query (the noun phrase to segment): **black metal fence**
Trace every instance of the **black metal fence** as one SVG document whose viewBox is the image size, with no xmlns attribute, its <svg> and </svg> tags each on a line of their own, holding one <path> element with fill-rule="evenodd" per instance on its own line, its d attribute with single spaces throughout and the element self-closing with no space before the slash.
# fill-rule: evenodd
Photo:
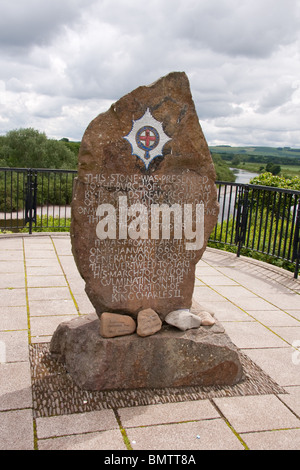
<svg viewBox="0 0 300 470">
<path fill-rule="evenodd" d="M 73 181 L 78 171 L 73 170 L 22 169 L 0 168 L 0 229 L 18 232 L 26 227 L 30 234 L 34 230 L 45 230 L 49 231 L 60 230 L 69 230 L 70 224 L 70 205 L 72 198 Z"/>
<path fill-rule="evenodd" d="M 244 249 L 264 254 L 291 264 L 296 279 L 298 277 L 300 253 L 300 192 L 283 189 L 252 185 L 222 182 L 217 181 L 220 209 L 218 222 L 210 237 L 210 242 L 215 244 L 236 247 L 238 257 Z M 71 170 L 25 169 L 0 168 L 0 229 L 17 232 L 21 230 L 31 231 L 68 231 L 70 227 L 70 205 L 72 198 L 73 181 L 78 172 Z"/>
</svg>

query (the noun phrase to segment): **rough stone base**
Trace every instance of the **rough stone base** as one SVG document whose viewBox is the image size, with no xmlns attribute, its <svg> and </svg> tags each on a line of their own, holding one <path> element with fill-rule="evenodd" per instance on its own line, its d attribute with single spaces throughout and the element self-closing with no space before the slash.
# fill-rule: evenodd
<svg viewBox="0 0 300 470">
<path fill-rule="evenodd" d="M 243 379 L 243 372 L 237 348 L 231 342 L 229 338 L 224 332 L 224 328 L 218 322 L 210 327 L 202 327 L 182 332 L 171 326 L 166 325 L 156 334 L 145 338 L 139 337 L 136 333 L 118 338 L 104 338 L 100 336 L 100 321 L 96 314 L 79 318 L 60 324 L 54 334 L 50 346 L 50 351 L 53 357 L 64 364 L 74 381 L 81 389 L 93 391 L 102 390 L 176 387 L 202 385 L 234 385 Z"/>
</svg>

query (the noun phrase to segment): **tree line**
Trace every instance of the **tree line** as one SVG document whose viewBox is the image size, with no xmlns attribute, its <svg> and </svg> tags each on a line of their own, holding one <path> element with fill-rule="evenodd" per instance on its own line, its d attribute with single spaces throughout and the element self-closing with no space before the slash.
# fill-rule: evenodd
<svg viewBox="0 0 300 470">
<path fill-rule="evenodd" d="M 60 141 L 48 138 L 45 133 L 31 128 L 26 128 L 9 131 L 5 136 L 0 136 L 0 167 L 23 168 L 38 168 L 61 169 L 77 169 L 77 159 L 80 143 L 74 142 L 70 142 L 65 138 Z"/>
</svg>

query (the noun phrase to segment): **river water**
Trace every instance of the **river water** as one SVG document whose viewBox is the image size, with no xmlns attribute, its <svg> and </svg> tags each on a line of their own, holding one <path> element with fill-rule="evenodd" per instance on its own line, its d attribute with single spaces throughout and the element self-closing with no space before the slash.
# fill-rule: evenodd
<svg viewBox="0 0 300 470">
<path fill-rule="evenodd" d="M 229 187 L 224 186 L 220 188 L 219 198 L 220 208 L 218 219 L 220 223 L 224 216 L 225 219 L 230 217 L 233 213 L 236 206 L 236 199 L 238 191 L 238 186 Z M 240 169 L 230 168 L 235 173 L 236 177 L 235 183 L 245 184 L 249 183 L 251 179 L 259 174 Z"/>
<path fill-rule="evenodd" d="M 234 173 L 236 176 L 236 178 L 235 182 L 237 183 L 248 184 L 251 179 L 259 175 L 260 174 L 250 172 L 245 170 L 232 168 L 231 169 Z"/>
</svg>

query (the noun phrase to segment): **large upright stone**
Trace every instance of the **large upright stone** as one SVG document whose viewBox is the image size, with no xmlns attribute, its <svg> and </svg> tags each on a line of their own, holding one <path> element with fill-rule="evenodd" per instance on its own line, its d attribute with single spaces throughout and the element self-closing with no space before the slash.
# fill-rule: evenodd
<svg viewBox="0 0 300 470">
<path fill-rule="evenodd" d="M 203 254 L 210 234 L 217 221 L 218 207 L 214 168 L 210 153 L 199 123 L 191 93 L 188 79 L 185 73 L 173 72 L 149 86 L 141 86 L 112 105 L 109 110 L 95 118 L 88 127 L 84 135 L 79 154 L 78 177 L 75 182 L 72 209 L 71 237 L 73 253 L 79 270 L 86 283 L 86 291 L 99 316 L 104 312 L 124 313 L 136 318 L 139 311 L 151 308 L 163 319 L 171 311 L 191 308 L 194 285 L 195 265 Z"/>
</svg>

